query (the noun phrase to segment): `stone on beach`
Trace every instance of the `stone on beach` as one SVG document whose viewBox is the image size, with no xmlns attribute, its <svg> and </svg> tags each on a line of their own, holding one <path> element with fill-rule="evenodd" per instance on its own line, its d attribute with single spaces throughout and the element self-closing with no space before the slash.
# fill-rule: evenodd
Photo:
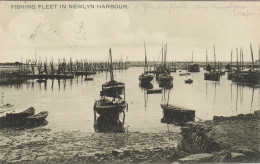
<svg viewBox="0 0 260 164">
<path fill-rule="evenodd" d="M 203 153 L 199 154 L 195 154 L 188 156 L 184 158 L 179 159 L 180 162 L 188 163 L 199 162 L 208 162 L 212 161 L 213 157 L 213 155 L 211 154 L 206 153 Z"/>
</svg>

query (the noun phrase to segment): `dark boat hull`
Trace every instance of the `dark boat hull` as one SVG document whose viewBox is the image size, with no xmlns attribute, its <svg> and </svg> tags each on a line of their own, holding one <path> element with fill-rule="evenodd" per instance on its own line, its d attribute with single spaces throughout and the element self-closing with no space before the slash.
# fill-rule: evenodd
<svg viewBox="0 0 260 164">
<path fill-rule="evenodd" d="M 153 80 L 154 76 L 152 75 L 140 75 L 139 78 L 140 82 L 143 83 L 149 83 Z"/>
<path fill-rule="evenodd" d="M 37 126 L 43 124 L 43 123 L 48 115 L 48 112 L 46 111 L 42 111 L 44 112 L 41 112 L 35 115 L 31 116 L 26 119 L 27 121 L 27 126 Z"/>
<path fill-rule="evenodd" d="M 93 81 L 93 78 L 86 78 L 83 80 L 88 81 Z"/>
<path fill-rule="evenodd" d="M 98 100 L 100 101 L 96 101 L 94 105 L 94 110 L 100 115 L 112 116 L 116 117 L 120 114 L 126 109 L 127 105 L 128 104 L 124 101 L 123 101 L 119 103 L 113 102 L 111 101 L 107 103 L 102 103 L 102 100 Z"/>
<path fill-rule="evenodd" d="M 162 89 L 147 89 L 147 94 L 161 93 L 162 93 Z"/>
<path fill-rule="evenodd" d="M 30 116 L 31 116 L 35 114 L 35 109 L 32 107 L 22 112 L 18 113 L 9 113 L 5 115 L 7 116 L 0 118 L 0 122 L 1 126 L 6 127 L 14 127 L 25 126 L 27 122 L 27 118 Z"/>
<path fill-rule="evenodd" d="M 122 94 L 124 93 L 125 85 L 124 83 L 115 81 L 110 81 L 102 85 L 102 91 L 100 92 L 101 94 L 101 96 L 116 97 L 117 97 Z"/>
<path fill-rule="evenodd" d="M 215 73 L 213 72 L 209 73 L 204 73 L 204 80 L 218 81 L 220 81 L 220 74 L 216 72 Z"/>
<path fill-rule="evenodd" d="M 162 122 L 168 123 L 185 124 L 187 122 L 194 121 L 195 119 L 195 110 L 192 110 L 184 109 L 171 105 L 161 104 L 161 108 L 163 109 L 163 117 Z"/>
</svg>

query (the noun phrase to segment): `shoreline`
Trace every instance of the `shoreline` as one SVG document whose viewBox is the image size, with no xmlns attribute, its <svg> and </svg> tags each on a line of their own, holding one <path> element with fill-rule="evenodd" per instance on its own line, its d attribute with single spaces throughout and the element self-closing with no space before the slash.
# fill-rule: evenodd
<svg viewBox="0 0 260 164">
<path fill-rule="evenodd" d="M 259 151 L 260 153 L 259 138 L 259 110 L 252 114 L 241 114 L 237 116 L 225 117 L 215 116 L 212 121 L 196 122 L 189 122 L 186 127 L 181 127 L 181 132 L 140 133 L 138 132 L 116 133 L 95 133 L 76 131 L 55 131 L 44 127 L 40 127 L 32 129 L 0 129 L 0 163 L 93 163 L 169 163 L 176 162 L 183 163 L 206 162 L 214 163 L 217 162 L 260 162 Z"/>
</svg>

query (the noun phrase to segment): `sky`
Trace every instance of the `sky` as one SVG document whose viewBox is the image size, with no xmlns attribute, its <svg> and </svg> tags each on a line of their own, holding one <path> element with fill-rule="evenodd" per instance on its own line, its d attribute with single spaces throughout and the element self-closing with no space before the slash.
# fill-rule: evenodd
<svg viewBox="0 0 260 164">
<path fill-rule="evenodd" d="M 11 62 L 37 58 L 43 60 L 53 58 L 56 62 L 59 58 L 86 59 L 92 61 L 102 61 L 107 60 L 109 48 L 112 48 L 113 58 L 119 60 L 122 55 L 123 60 L 134 61 L 139 61 L 144 60 L 144 41 L 146 45 L 148 60 L 155 61 L 159 61 L 160 59 L 162 44 L 167 44 L 167 61 L 191 61 L 193 51 L 193 61 L 205 61 L 207 52 L 210 61 L 213 61 L 214 52 L 213 48 L 214 44 L 217 61 L 230 61 L 231 50 L 235 59 L 237 47 L 239 54 L 242 47 L 245 61 L 251 61 L 250 42 L 253 48 L 254 58 L 258 60 L 258 46 L 260 42 L 260 2 L 160 2 L 150 2 L 146 1 L 126 2 L 96 2 L 92 1 L 86 2 L 82 1 L 78 2 L 69 1 L 43 2 L 35 2 L 29 1 L 19 2 L 11 1 L 13 2 L 0 1 L 0 62 Z M 97 8 L 97 5 L 127 5 L 127 9 L 121 9 Z M 94 5 L 94 8 L 82 9 L 69 9 L 68 6 L 73 4 L 84 5 Z M 11 9 L 12 5 L 36 5 L 36 9 Z M 43 6 L 53 4 L 57 4 L 57 9 L 47 9 L 37 8 L 39 4 Z M 66 9 L 59 9 L 60 4 L 67 5 Z"/>
</svg>

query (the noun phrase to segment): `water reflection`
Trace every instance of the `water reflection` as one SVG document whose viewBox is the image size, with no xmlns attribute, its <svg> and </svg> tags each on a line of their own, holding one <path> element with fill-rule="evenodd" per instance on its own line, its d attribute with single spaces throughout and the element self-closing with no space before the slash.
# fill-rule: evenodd
<svg viewBox="0 0 260 164">
<path fill-rule="evenodd" d="M 199 73 L 191 73 L 194 81 L 192 85 L 185 85 L 184 80 L 187 78 L 176 74 L 172 74 L 174 79 L 172 84 L 162 86 L 162 93 L 147 95 L 146 92 L 148 88 L 158 89 L 160 87 L 156 80 L 147 85 L 141 85 L 137 79 L 143 70 L 142 68 L 130 68 L 126 71 L 116 71 L 116 80 L 125 82 L 126 90 L 126 96 L 129 103 L 129 110 L 127 114 L 127 124 L 131 125 L 128 129 L 129 131 L 150 132 L 156 132 L 166 130 L 166 124 L 162 124 L 160 121 L 163 117 L 160 105 L 163 102 L 190 109 L 196 110 L 196 117 L 204 120 L 208 120 L 212 119 L 214 115 L 223 116 L 251 113 L 259 109 L 260 88 L 254 88 L 233 83 L 224 77 L 221 78 L 220 82 L 206 81 L 203 80 L 203 70 Z M 6 103 L 14 104 L 17 109 L 23 109 L 32 106 L 39 110 L 49 110 L 48 125 L 52 128 L 60 130 L 78 130 L 94 132 L 93 124 L 94 120 L 93 115 L 93 102 L 100 97 L 100 87 L 106 80 L 106 71 L 96 75 L 94 81 L 84 81 L 84 76 L 77 76 L 73 79 L 69 79 L 65 80 L 61 79 L 49 79 L 46 84 L 39 84 L 34 80 L 29 80 L 23 83 L 0 86 L 0 90 L 5 92 Z M 103 129 L 99 122 L 106 122 L 101 117 L 97 123 L 96 128 Z"/>
<path fill-rule="evenodd" d="M 103 115 L 99 116 L 96 120 L 95 122 L 94 120 L 94 128 L 95 132 L 100 133 L 123 133 L 125 132 L 124 123 L 124 119 L 122 122 L 119 118 L 115 118 L 107 117 Z"/>
</svg>

